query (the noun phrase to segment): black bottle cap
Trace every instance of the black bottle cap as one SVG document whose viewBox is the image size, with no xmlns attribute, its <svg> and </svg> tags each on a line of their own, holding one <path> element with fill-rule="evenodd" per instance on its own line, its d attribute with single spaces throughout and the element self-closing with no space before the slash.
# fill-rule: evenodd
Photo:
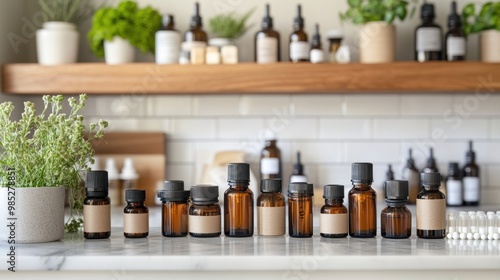
<svg viewBox="0 0 500 280">
<path fill-rule="evenodd" d="M 168 180 L 164 182 L 164 190 L 173 191 L 183 191 L 184 189 L 184 182 L 181 180 Z"/>
<path fill-rule="evenodd" d="M 352 166 L 352 171 L 351 180 L 353 183 L 358 182 L 363 182 L 372 183 L 373 181 L 373 164 L 371 163 L 353 163 Z"/>
<path fill-rule="evenodd" d="M 282 180 L 280 179 L 262 179 L 260 183 L 260 188 L 261 192 L 269 193 L 270 192 L 281 192 L 282 190 Z"/>
<path fill-rule="evenodd" d="M 242 182 L 246 183 L 250 181 L 250 168 L 249 164 L 245 163 L 229 163 L 228 166 L 228 177 L 227 179 L 229 183 L 235 183 Z"/>
<path fill-rule="evenodd" d="M 291 194 L 304 194 L 312 196 L 314 195 L 314 189 L 313 184 L 309 184 L 304 182 L 297 182 L 293 183 L 290 183 L 288 189 L 288 193 Z"/>
<path fill-rule="evenodd" d="M 145 190 L 126 190 L 126 195 L 125 193 L 126 201 L 129 202 L 144 202 L 146 197 L 146 193 Z"/>
<path fill-rule="evenodd" d="M 106 171 L 101 170 L 97 171 L 88 171 L 86 177 L 86 191 L 88 196 L 101 196 L 106 197 L 108 194 L 109 187 L 108 182 L 108 172 Z"/>
<path fill-rule="evenodd" d="M 304 20 L 302 16 L 301 10 L 301 6 L 299 3 L 297 6 L 297 14 L 295 19 L 294 20 L 294 25 L 301 27 L 305 26 L 304 25 Z"/>
<path fill-rule="evenodd" d="M 196 185 L 191 187 L 191 199 L 193 202 L 206 203 L 214 203 L 218 202 L 219 192 L 218 186 L 214 185 Z"/>
<path fill-rule="evenodd" d="M 441 177 L 440 173 L 436 172 L 431 172 L 433 173 L 421 173 L 421 181 L 423 186 L 434 187 L 439 187 L 441 184 Z"/>
<path fill-rule="evenodd" d="M 325 185 L 324 188 L 323 194 L 323 198 L 328 199 L 343 199 L 344 197 L 344 186 L 342 185 L 337 185 L 331 184 L 333 185 Z"/>
<path fill-rule="evenodd" d="M 451 162 L 449 163 L 448 172 L 448 176 L 459 176 L 460 178 L 459 164 L 456 162 Z"/>
<path fill-rule="evenodd" d="M 170 201 L 173 202 L 186 202 L 188 199 L 190 195 L 190 191 L 186 191 L 184 190 L 180 191 L 160 190 L 159 190 L 157 194 L 157 198 L 158 196 L 162 202 Z"/>
<path fill-rule="evenodd" d="M 451 4 L 451 13 L 448 18 L 448 27 L 452 27 L 461 26 L 461 18 L 457 13 L 457 6 L 455 1 L 454 0 Z"/>
<path fill-rule="evenodd" d="M 191 19 L 190 26 L 193 27 L 198 26 L 202 26 L 202 19 L 199 12 L 199 3 L 197 2 L 195 2 L 194 7 L 193 15 Z"/>
<path fill-rule="evenodd" d="M 292 174 L 297 175 L 303 175 L 303 166 L 301 162 L 301 156 L 300 152 L 301 151 L 297 152 L 297 161 L 293 166 L 293 170 Z"/>
<path fill-rule="evenodd" d="M 394 180 L 394 174 L 392 169 L 392 165 L 390 163 L 388 166 L 388 171 L 386 173 L 386 179 L 387 181 Z"/>
<path fill-rule="evenodd" d="M 436 162 L 433 154 L 433 149 L 431 146 L 430 151 L 429 158 L 427 160 L 427 167 L 430 168 L 434 168 L 436 166 Z"/>
<path fill-rule="evenodd" d="M 414 168 L 415 164 L 414 165 L 414 160 L 412 156 L 412 150 L 410 147 L 407 161 L 407 167 L 410 168 Z"/>
<path fill-rule="evenodd" d="M 272 28 L 273 26 L 273 19 L 274 18 L 270 17 L 270 5 L 268 4 L 266 4 L 266 8 L 265 17 L 263 19 L 262 24 L 262 28 L 266 29 L 268 28 Z"/>
<path fill-rule="evenodd" d="M 162 18 L 162 29 L 165 30 L 166 30 L 166 28 L 170 23 L 173 27 L 175 26 L 174 17 L 173 15 L 169 14 L 164 14 Z"/>
<path fill-rule="evenodd" d="M 408 181 L 400 180 L 391 180 L 385 182 L 385 198 L 386 202 L 405 202 L 408 200 L 409 186 Z"/>
<path fill-rule="evenodd" d="M 466 154 L 466 160 L 467 162 L 471 162 L 475 161 L 475 152 L 473 150 L 473 142 L 471 139 L 469 142 L 469 149 Z"/>
<path fill-rule="evenodd" d="M 435 4 L 429 3 L 424 3 L 421 7 L 421 19 L 426 20 L 431 20 L 435 18 L 434 5 Z"/>
<path fill-rule="evenodd" d="M 321 38 L 319 30 L 319 24 L 315 24 L 314 35 L 313 33 L 312 40 L 312 44 L 320 44 L 321 42 Z"/>
</svg>

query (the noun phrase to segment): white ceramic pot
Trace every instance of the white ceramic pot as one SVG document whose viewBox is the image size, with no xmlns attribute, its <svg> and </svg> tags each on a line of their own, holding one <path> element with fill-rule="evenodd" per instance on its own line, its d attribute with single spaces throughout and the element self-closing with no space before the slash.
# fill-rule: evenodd
<svg viewBox="0 0 500 280">
<path fill-rule="evenodd" d="M 73 63 L 77 62 L 79 39 L 79 33 L 75 24 L 66 22 L 44 22 L 42 29 L 37 30 L 36 34 L 37 50 L 38 62 L 43 65 L 55 65 Z"/>
<path fill-rule="evenodd" d="M 230 39 L 226 38 L 213 38 L 208 40 L 208 45 L 213 46 L 219 47 L 220 48 L 224 46 L 233 45 L 235 45 L 234 41 Z"/>
<path fill-rule="evenodd" d="M 16 220 L 7 220 L 12 217 L 7 210 L 9 198 L 12 197 L 7 188 L 0 188 L 0 222 L 2 226 L 0 228 L 0 240 L 9 240 L 9 237 L 15 236 L 15 243 L 36 243 L 56 241 L 62 239 L 64 235 L 64 217 L 65 187 L 31 187 L 29 188 L 15 188 L 15 214 Z M 15 222 L 15 229 L 7 227 L 11 222 Z"/>
<path fill-rule="evenodd" d="M 486 30 L 482 31 L 480 35 L 481 59 L 482 62 L 495 63 L 500 63 L 500 31 L 496 30 Z"/>
<path fill-rule="evenodd" d="M 363 25 L 360 31 L 360 61 L 363 63 L 386 63 L 394 61 L 395 57 L 395 26 L 382 21 L 378 21 L 376 22 L 370 22 Z"/>
<path fill-rule="evenodd" d="M 104 44 L 105 54 L 105 60 L 107 64 L 121 64 L 130 63 L 134 61 L 135 54 L 135 50 L 133 46 L 129 42 L 129 41 L 124 39 L 120 37 L 114 37 L 112 41 L 105 40 Z"/>
</svg>

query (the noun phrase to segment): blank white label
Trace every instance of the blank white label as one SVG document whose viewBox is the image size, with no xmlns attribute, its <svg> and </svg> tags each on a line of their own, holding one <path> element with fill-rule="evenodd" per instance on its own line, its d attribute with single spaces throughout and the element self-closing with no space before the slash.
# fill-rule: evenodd
<svg viewBox="0 0 500 280">
<path fill-rule="evenodd" d="M 480 182 L 478 177 L 465 177 L 463 178 L 464 192 L 464 201 L 469 202 L 474 202 L 479 201 L 480 187 Z"/>
<path fill-rule="evenodd" d="M 179 33 L 174 31 L 159 31 L 156 33 L 155 40 L 156 48 L 155 52 L 156 56 L 156 64 L 171 64 L 178 63 L 180 50 L 181 38 Z"/>
<path fill-rule="evenodd" d="M 449 59 L 452 56 L 465 56 L 466 52 L 466 42 L 464 37 L 448 37 L 447 42 L 447 54 Z"/>
<path fill-rule="evenodd" d="M 309 52 L 310 48 L 308 42 L 298 41 L 300 42 L 291 42 L 290 45 L 290 58 L 294 61 L 300 60 L 303 59 L 309 59 Z"/>
<path fill-rule="evenodd" d="M 446 183 L 446 193 L 447 203 L 450 205 L 462 205 L 463 201 L 462 194 L 462 181 L 458 180 L 448 180 Z"/>
<path fill-rule="evenodd" d="M 325 62 L 325 54 L 323 50 L 316 49 L 312 49 L 310 52 L 310 62 L 313 63 L 320 63 Z"/>
<path fill-rule="evenodd" d="M 272 63 L 277 62 L 278 58 L 277 56 L 278 48 L 278 40 L 275 38 L 267 37 L 263 37 L 265 38 L 258 38 L 257 41 L 257 63 Z"/>
<path fill-rule="evenodd" d="M 416 39 L 417 43 L 416 44 L 416 51 L 442 51 L 441 33 L 441 29 L 434 27 L 426 27 L 424 28 L 420 28 L 417 30 Z"/>
<path fill-rule="evenodd" d="M 261 173 L 264 174 L 278 174 L 279 172 L 279 159 L 277 158 L 262 158 L 261 161 Z"/>
</svg>

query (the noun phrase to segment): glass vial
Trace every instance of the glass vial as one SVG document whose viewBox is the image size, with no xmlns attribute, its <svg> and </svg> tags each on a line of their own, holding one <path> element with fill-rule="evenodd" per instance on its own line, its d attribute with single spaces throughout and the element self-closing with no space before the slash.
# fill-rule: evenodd
<svg viewBox="0 0 500 280">
<path fill-rule="evenodd" d="M 421 181 L 424 188 L 417 196 L 416 210 L 417 214 L 416 220 L 417 222 L 417 235 L 419 238 L 436 239 L 444 238 L 446 231 L 446 199 L 444 194 L 439 189 L 441 182 L 441 174 L 436 172 L 434 173 L 421 173 Z"/>
<path fill-rule="evenodd" d="M 415 33 L 415 60 L 421 62 L 431 61 L 442 60 L 442 29 L 439 25 L 434 22 L 435 14 L 434 9 L 434 5 L 430 3 L 424 3 L 421 8 L 421 14 L 422 24 L 416 28 Z"/>
<path fill-rule="evenodd" d="M 274 135 L 269 135 L 265 142 L 265 146 L 261 152 L 260 167 L 260 171 L 261 179 L 271 179 L 275 178 L 280 179 L 282 178 L 281 151 L 276 145 L 277 141 Z"/>
<path fill-rule="evenodd" d="M 260 189 L 262 193 L 258 196 L 257 203 L 257 214 L 258 234 L 262 236 L 280 236 L 285 234 L 285 197 L 281 194 L 282 188 L 282 179 L 262 179 L 260 185 Z"/>
<path fill-rule="evenodd" d="M 327 38 L 329 42 L 328 58 L 331 63 L 337 63 L 337 53 L 341 46 L 341 45 L 343 38 L 343 34 L 341 30 L 335 29 L 334 30 L 330 30 L 327 34 Z"/>
<path fill-rule="evenodd" d="M 288 190 L 288 213 L 289 235 L 291 237 L 305 238 L 306 237 L 312 237 L 313 233 L 313 201 L 312 197 L 314 193 L 313 185 L 302 182 L 297 183 L 290 183 Z"/>
<path fill-rule="evenodd" d="M 313 63 L 322 63 L 326 61 L 325 53 L 324 52 L 322 48 L 321 38 L 319 28 L 319 24 L 315 24 L 315 29 L 314 33 L 312 37 L 310 53 L 310 62 Z"/>
<path fill-rule="evenodd" d="M 458 221 L 456 216 L 454 212 L 447 213 L 446 231 L 447 237 L 447 238 L 451 239 L 453 234 L 453 233 L 458 231 Z"/>
<path fill-rule="evenodd" d="M 309 61 L 309 54 L 310 48 L 308 42 L 308 37 L 304 29 L 304 20 L 301 14 L 301 5 L 297 5 L 297 15 L 294 20 L 293 29 L 294 30 L 290 36 L 289 51 L 289 55 L 290 61 L 294 62 Z"/>
<path fill-rule="evenodd" d="M 83 211 L 84 219 L 84 237 L 88 239 L 102 239 L 109 238 L 111 234 L 111 222 L 110 199 L 108 196 L 108 175 L 107 171 L 88 171 L 86 178 L 86 197 L 84 201 Z"/>
<path fill-rule="evenodd" d="M 219 195 L 218 186 L 210 185 L 196 185 L 191 187 L 191 204 L 189 207 L 189 232 L 190 236 L 203 238 L 206 237 L 219 237 L 221 234 L 221 210 L 218 199 Z"/>
<path fill-rule="evenodd" d="M 385 199 L 387 206 L 381 213 L 381 234 L 383 238 L 400 239 L 409 238 L 411 235 L 411 224 L 412 220 L 411 213 L 406 206 L 406 203 L 408 199 L 409 187 L 408 181 L 403 181 L 394 180 L 385 182 Z"/>
<path fill-rule="evenodd" d="M 179 61 L 180 50 L 181 40 L 181 36 L 179 32 L 175 28 L 174 18 L 172 14 L 168 14 L 163 16 L 162 26 L 161 30 L 157 31 L 155 35 L 155 60 L 157 64 L 177 64 Z"/>
<path fill-rule="evenodd" d="M 250 177 L 250 166 L 246 163 L 228 163 L 228 180 L 229 188 L 225 191 L 224 198 L 224 232 L 227 237 L 249 237 L 253 235 L 253 206 L 254 208 L 253 192 L 249 189 Z"/>
<path fill-rule="evenodd" d="M 408 204 L 415 204 L 416 202 L 416 197 L 417 195 L 420 191 L 420 173 L 416 168 L 414 160 L 412 156 L 412 149 L 409 149 L 409 153 L 407 161 L 402 173 L 402 179 L 408 181 L 409 185 L 409 193 Z"/>
<path fill-rule="evenodd" d="M 256 33 L 255 38 L 255 62 L 263 64 L 269 63 L 273 63 L 277 62 L 281 60 L 280 51 L 280 35 L 277 31 L 273 29 L 273 19 L 270 15 L 270 5 L 266 3 L 266 12 L 265 16 L 262 21 L 262 29 Z"/>
<path fill-rule="evenodd" d="M 347 208 L 343 205 L 344 193 L 344 185 L 324 185 L 323 197 L 325 200 L 325 205 L 321 207 L 320 216 L 320 236 L 328 238 L 343 238 L 348 236 L 348 213 Z"/>
<path fill-rule="evenodd" d="M 448 18 L 448 27 L 449 29 L 445 36 L 445 56 L 445 60 L 450 61 L 464 61 L 466 53 L 466 40 L 462 26 L 461 18 L 457 11 L 456 1 L 451 2 L 451 13 Z"/>
<path fill-rule="evenodd" d="M 461 206 L 463 203 L 463 190 L 462 181 L 459 169 L 459 165 L 455 162 L 451 162 L 449 165 L 449 169 L 448 174 L 446 181 L 446 202 L 448 206 Z"/>
<path fill-rule="evenodd" d="M 371 185 L 373 181 L 373 165 L 370 163 L 352 163 L 352 180 L 353 186 L 348 195 L 349 203 L 349 234 L 351 237 L 366 238 L 375 237 L 377 229 L 376 208 L 376 192 L 372 189 Z"/>
<path fill-rule="evenodd" d="M 170 181 L 165 181 L 163 190 L 158 191 L 157 196 L 162 200 L 162 234 L 166 237 L 182 237 L 187 235 L 188 217 L 187 218 L 188 200 L 191 191 L 184 191 L 184 181 L 172 180 Z"/>
<path fill-rule="evenodd" d="M 475 206 L 479 205 L 480 197 L 480 170 L 478 165 L 476 164 L 475 159 L 476 158 L 475 153 L 473 150 L 473 142 L 469 140 L 469 149 L 466 154 L 466 163 L 463 169 L 463 184 L 464 192 L 463 197 L 464 201 L 464 205 L 469 206 Z"/>
<path fill-rule="evenodd" d="M 148 236 L 149 230 L 149 215 L 148 208 L 144 204 L 146 196 L 145 190 L 127 190 L 125 195 L 126 197 L 127 206 L 124 209 L 124 236 L 128 238 L 144 238 Z"/>
<path fill-rule="evenodd" d="M 301 156 L 300 152 L 297 152 L 297 162 L 293 165 L 293 169 L 292 174 L 290 177 L 290 183 L 299 182 L 307 182 L 307 177 L 304 173 L 304 167 L 302 163 L 301 162 Z"/>
</svg>

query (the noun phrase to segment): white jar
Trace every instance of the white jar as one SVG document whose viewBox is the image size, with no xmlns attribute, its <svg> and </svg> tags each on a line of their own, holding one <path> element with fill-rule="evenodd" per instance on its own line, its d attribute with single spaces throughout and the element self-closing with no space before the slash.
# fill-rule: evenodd
<svg viewBox="0 0 500 280">
<path fill-rule="evenodd" d="M 55 65 L 73 63 L 77 62 L 79 38 L 79 33 L 75 24 L 67 22 L 44 22 L 42 29 L 37 30 L 36 35 L 38 62 L 43 65 Z"/>
</svg>

